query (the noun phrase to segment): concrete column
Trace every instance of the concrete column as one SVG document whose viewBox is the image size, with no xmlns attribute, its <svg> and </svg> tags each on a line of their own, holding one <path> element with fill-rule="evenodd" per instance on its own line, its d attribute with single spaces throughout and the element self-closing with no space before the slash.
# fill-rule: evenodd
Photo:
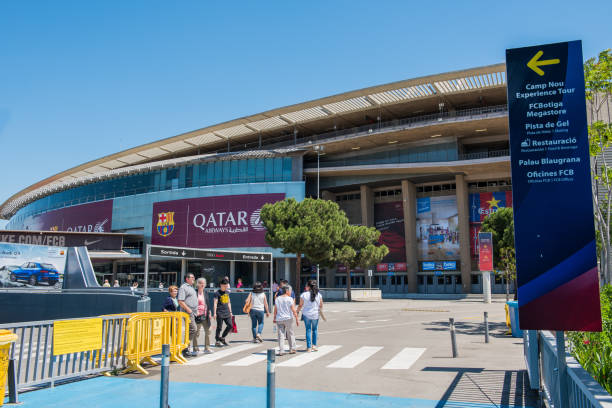
<svg viewBox="0 0 612 408">
<path fill-rule="evenodd" d="M 488 271 L 483 271 L 482 274 L 483 299 L 484 303 L 486 303 L 490 304 L 491 302 L 491 273 Z"/>
<path fill-rule="evenodd" d="M 374 202 L 373 191 L 369 186 L 365 185 L 361 185 L 360 188 L 361 203 L 361 207 L 362 225 L 371 227 L 374 226 Z"/>
<path fill-rule="evenodd" d="M 327 190 L 323 190 L 322 192 L 321 190 L 321 198 L 324 200 L 335 201 L 335 194 Z"/>
<path fill-rule="evenodd" d="M 405 244 L 407 268 L 408 290 L 411 293 L 416 293 L 418 289 L 417 280 L 418 265 L 417 254 L 416 214 L 416 188 L 414 184 L 407 180 L 402 180 L 401 184 L 402 188 L 402 194 L 405 236 Z"/>
<path fill-rule="evenodd" d="M 470 245 L 469 222 L 469 202 L 467 182 L 466 183 L 464 175 L 460 174 L 455 176 L 458 217 L 460 253 L 460 265 L 463 293 L 467 294 L 471 292 L 471 268 Z"/>
<path fill-rule="evenodd" d="M 252 286 L 257 280 L 257 262 L 252 262 Z"/>
<path fill-rule="evenodd" d="M 235 261 L 230 261 L 230 277 L 229 275 L 230 281 L 230 285 L 231 287 L 235 287 Z"/>
<path fill-rule="evenodd" d="M 181 268 L 178 285 L 179 287 L 184 281 L 185 274 L 187 273 L 187 262 L 189 262 L 185 259 L 181 259 Z"/>
<path fill-rule="evenodd" d="M 115 280 L 117 280 L 118 262 L 116 261 L 112 261 L 112 279 L 111 286 L 113 285 Z"/>
<path fill-rule="evenodd" d="M 284 268 L 284 279 L 288 281 L 290 281 L 290 266 L 291 258 L 287 257 L 283 259 L 285 259 Z"/>
</svg>

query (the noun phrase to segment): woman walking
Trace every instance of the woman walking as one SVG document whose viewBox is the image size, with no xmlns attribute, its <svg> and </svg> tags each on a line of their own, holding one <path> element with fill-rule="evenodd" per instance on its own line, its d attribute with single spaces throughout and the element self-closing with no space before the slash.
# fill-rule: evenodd
<svg viewBox="0 0 612 408">
<path fill-rule="evenodd" d="M 279 356 L 284 355 L 285 338 L 287 338 L 289 342 L 290 354 L 296 354 L 296 344 L 292 318 L 295 318 L 296 326 L 299 326 L 298 316 L 295 307 L 295 303 L 291 297 L 291 288 L 287 286 L 280 289 L 279 295 L 276 299 L 274 309 L 274 323 L 276 323 L 278 328 Z"/>
<path fill-rule="evenodd" d="M 253 292 L 248 297 L 245 303 L 247 306 L 250 305 L 249 315 L 251 319 L 252 327 L 253 343 L 263 342 L 261 335 L 264 325 L 264 312 L 266 317 L 269 317 L 269 312 L 266 295 L 263 291 L 263 286 L 260 282 L 256 282 L 253 286 Z"/>
<path fill-rule="evenodd" d="M 318 288 L 316 281 L 310 280 L 306 285 L 305 292 L 300 295 L 300 302 L 297 312 L 302 311 L 302 315 L 304 322 L 306 332 L 307 352 L 317 351 L 317 340 L 319 316 L 323 306 L 323 300 Z"/>
<path fill-rule="evenodd" d="M 211 313 L 210 309 L 208 306 L 208 299 L 205 291 L 206 283 L 206 278 L 197 278 L 197 294 L 198 302 L 197 313 L 195 319 L 196 327 L 196 333 L 193 339 L 193 343 L 192 347 L 195 353 L 199 350 L 198 344 L 198 340 L 202 327 L 204 330 L 204 336 L 205 348 L 204 353 L 208 354 L 212 352 L 210 348 L 210 333 L 211 319 L 210 321 Z"/>
<path fill-rule="evenodd" d="M 163 311 L 173 312 L 178 311 L 179 306 L 177 298 L 178 292 L 178 287 L 174 285 L 173 285 L 168 288 L 169 296 L 167 297 L 163 306 Z"/>
</svg>

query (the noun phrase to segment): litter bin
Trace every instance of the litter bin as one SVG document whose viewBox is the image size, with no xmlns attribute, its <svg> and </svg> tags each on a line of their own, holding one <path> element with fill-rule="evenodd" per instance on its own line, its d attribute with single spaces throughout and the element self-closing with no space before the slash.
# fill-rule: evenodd
<svg viewBox="0 0 612 408">
<path fill-rule="evenodd" d="M 512 336 L 518 338 L 523 338 L 523 332 L 519 328 L 518 301 L 509 301 L 505 303 L 507 303 L 509 311 L 511 326 Z"/>
<path fill-rule="evenodd" d="M 9 353 L 11 344 L 17 340 L 18 336 L 9 330 L 0 330 L 0 388 L 2 391 L 2 398 L 0 398 L 0 406 L 2 406 L 4 402 L 4 395 L 5 391 L 8 368 L 9 358 Z"/>
</svg>

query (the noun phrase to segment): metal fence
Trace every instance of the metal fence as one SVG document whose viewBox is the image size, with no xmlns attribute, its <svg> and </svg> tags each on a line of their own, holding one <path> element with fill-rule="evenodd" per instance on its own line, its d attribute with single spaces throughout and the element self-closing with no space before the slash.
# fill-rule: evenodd
<svg viewBox="0 0 612 408">
<path fill-rule="evenodd" d="M 9 329 L 18 335 L 18 341 L 11 346 L 9 357 L 15 361 L 15 373 L 18 390 L 44 385 L 53 385 L 58 382 L 125 367 L 125 354 L 127 321 L 129 315 L 102 316 L 102 347 L 97 350 L 66 354 L 55 356 L 53 352 L 53 333 L 54 321 L 50 320 L 0 325 L 0 329 Z"/>
<path fill-rule="evenodd" d="M 547 331 L 523 330 L 524 344 L 524 354 L 530 381 L 531 389 L 538 389 L 543 400 L 549 407 L 558 408 L 584 408 L 599 407 L 612 408 L 612 396 L 591 377 L 569 353 L 565 353 L 565 358 L 559 358 L 555 335 Z"/>
</svg>

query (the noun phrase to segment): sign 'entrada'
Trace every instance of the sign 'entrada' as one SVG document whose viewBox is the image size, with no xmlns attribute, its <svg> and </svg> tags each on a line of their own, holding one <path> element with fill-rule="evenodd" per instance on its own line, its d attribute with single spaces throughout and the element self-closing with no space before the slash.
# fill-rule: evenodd
<svg viewBox="0 0 612 408">
<path fill-rule="evenodd" d="M 581 41 L 569 42 L 507 50 L 506 55 L 512 176 L 519 314 L 520 328 L 525 329 L 580 330 L 599 331 L 601 327 L 590 168 Z M 546 206 L 546 214 L 542 214 L 542 205 Z"/>
<path fill-rule="evenodd" d="M 247 247 L 262 247 L 267 246 L 265 239 L 265 228 L 260 219 L 260 211 L 262 206 L 267 203 L 271 203 L 284 199 L 284 194 L 254 194 L 248 195 L 220 196 L 178 200 L 155 203 L 153 207 L 152 232 L 152 245 L 166 245 L 195 248 L 224 248 Z"/>
</svg>

